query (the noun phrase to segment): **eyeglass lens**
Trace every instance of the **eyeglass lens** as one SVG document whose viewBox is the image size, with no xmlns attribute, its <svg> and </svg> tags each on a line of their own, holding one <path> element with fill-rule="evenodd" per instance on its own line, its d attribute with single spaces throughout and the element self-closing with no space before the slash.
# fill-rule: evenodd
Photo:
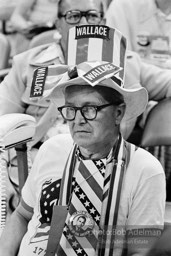
<svg viewBox="0 0 171 256">
<path fill-rule="evenodd" d="M 95 118 L 97 114 L 97 111 L 95 107 L 91 106 L 85 106 L 80 108 L 68 107 L 63 107 L 61 110 L 63 117 L 67 120 L 73 120 L 75 119 L 76 111 L 79 110 L 80 110 L 82 115 L 83 115 L 83 117 L 89 120 L 91 120 Z"/>
<path fill-rule="evenodd" d="M 66 21 L 71 24 L 75 24 L 79 22 L 81 20 L 82 16 L 85 16 L 87 20 L 88 23 L 92 24 L 96 24 L 100 22 L 101 20 L 101 14 L 95 11 L 89 11 L 85 12 L 77 11 L 70 11 L 66 13 Z"/>
</svg>

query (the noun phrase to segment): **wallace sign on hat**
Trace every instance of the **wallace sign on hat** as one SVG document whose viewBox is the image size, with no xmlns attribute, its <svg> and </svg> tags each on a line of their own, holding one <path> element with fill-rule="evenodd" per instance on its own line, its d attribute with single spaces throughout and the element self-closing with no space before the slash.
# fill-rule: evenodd
<svg viewBox="0 0 171 256">
<path fill-rule="evenodd" d="M 84 26 L 77 26 L 76 29 L 76 39 L 89 37 L 96 37 L 109 39 L 109 27 L 101 25 L 102 26 L 97 25 L 99 26 L 86 25 Z"/>
</svg>

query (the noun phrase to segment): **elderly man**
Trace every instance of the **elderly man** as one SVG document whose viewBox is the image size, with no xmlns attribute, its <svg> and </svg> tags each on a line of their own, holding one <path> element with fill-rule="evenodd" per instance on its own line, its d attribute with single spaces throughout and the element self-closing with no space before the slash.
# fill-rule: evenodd
<svg viewBox="0 0 171 256">
<path fill-rule="evenodd" d="M 25 113 L 35 117 L 37 121 L 36 131 L 34 139 L 30 144 L 33 160 L 39 147 L 45 140 L 54 135 L 68 132 L 68 129 L 65 123 L 55 110 L 54 104 L 50 104 L 49 100 L 41 99 L 43 98 L 30 99 L 30 95 L 33 72 L 37 67 L 45 67 L 51 64 L 61 64 L 65 63 L 66 53 L 67 32 L 70 27 L 83 24 L 94 24 L 103 23 L 103 6 L 101 0 L 90 0 L 86 1 L 82 0 L 60 0 L 58 3 L 58 9 L 57 28 L 61 36 L 60 42 L 41 46 L 35 48 L 18 55 L 13 58 L 13 66 L 9 74 L 5 78 L 0 87 L 0 116 L 9 113 Z M 127 58 L 127 64 L 125 82 L 126 85 L 134 87 L 134 84 L 141 82 L 141 85 L 147 88 L 150 99 L 158 100 L 171 95 L 171 75 L 170 71 L 165 71 L 154 66 L 143 63 L 137 54 L 129 51 Z M 14 184 L 18 184 L 17 174 L 15 152 L 10 150 L 7 159 L 8 166 L 11 166 L 10 172 L 10 176 Z M 136 120 L 137 119 L 122 123 L 122 130 L 125 140 L 129 136 L 135 124 Z"/>
<path fill-rule="evenodd" d="M 138 116 L 144 111 L 148 100 L 147 91 L 138 84 L 132 89 L 124 88 L 124 82 L 125 40 L 119 31 L 104 26 L 88 27 L 83 25 L 81 36 L 76 32 L 80 31 L 75 28 L 74 41 L 79 49 L 84 50 L 82 43 L 87 40 L 88 56 L 92 59 L 77 65 L 65 66 L 57 65 L 58 73 L 58 80 L 55 85 L 44 92 L 44 96 L 50 98 L 57 107 L 62 116 L 68 123 L 71 135 L 58 135 L 46 141 L 41 147 L 34 162 L 33 167 L 23 188 L 21 202 L 11 217 L 2 235 L 0 245 L 0 255 L 15 255 L 19 248 L 19 256 L 44 255 L 46 250 L 46 254 L 54 255 L 56 251 L 58 255 L 121 255 L 127 247 L 129 255 L 143 255 L 161 231 L 164 219 L 165 199 L 165 178 L 163 170 L 159 162 L 151 154 L 144 150 L 126 142 L 120 134 L 120 124 L 122 119 L 129 120 Z M 84 227 L 85 232 L 74 232 L 74 222 L 82 214 L 86 220 Z M 98 49 L 95 54 L 101 56 L 101 60 L 95 60 L 90 53 L 92 46 L 97 48 L 98 44 Z M 112 60 L 110 55 L 103 51 L 107 47 L 113 54 Z M 106 32 L 102 35 L 101 30 Z M 11 237 L 11 233 L 16 235 Z"/>
</svg>

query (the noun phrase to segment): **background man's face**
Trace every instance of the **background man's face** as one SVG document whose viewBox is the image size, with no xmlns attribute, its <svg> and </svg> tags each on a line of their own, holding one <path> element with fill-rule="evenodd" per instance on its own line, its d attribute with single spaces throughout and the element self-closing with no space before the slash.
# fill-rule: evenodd
<svg viewBox="0 0 171 256">
<path fill-rule="evenodd" d="M 62 8 L 61 13 L 64 14 L 68 11 L 73 10 L 78 10 L 82 11 L 95 10 L 99 12 L 102 11 L 101 8 L 100 0 L 64 0 L 62 6 Z M 66 49 L 67 35 L 69 28 L 70 28 L 77 25 L 81 25 L 88 24 L 85 17 L 82 17 L 79 23 L 74 25 L 70 25 L 66 23 L 65 18 L 60 18 L 58 21 L 58 28 L 62 36 L 61 43 L 64 51 L 64 53 Z"/>
</svg>

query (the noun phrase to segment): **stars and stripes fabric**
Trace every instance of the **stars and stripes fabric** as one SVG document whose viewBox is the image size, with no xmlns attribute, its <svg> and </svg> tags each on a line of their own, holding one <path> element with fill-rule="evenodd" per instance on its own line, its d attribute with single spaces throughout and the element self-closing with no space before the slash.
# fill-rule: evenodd
<svg viewBox="0 0 171 256">
<path fill-rule="evenodd" d="M 115 245 L 114 243 L 115 239 L 115 231 L 117 227 L 117 222 L 119 211 L 119 204 L 121 195 L 121 191 L 124 174 L 126 170 L 126 167 L 128 163 L 126 159 L 127 157 L 129 160 L 129 154 L 125 146 L 125 141 L 120 137 L 116 148 L 114 157 L 112 162 L 111 160 L 109 164 L 108 163 L 109 173 L 106 172 L 106 178 L 104 186 L 104 193 L 102 206 L 101 219 L 100 224 L 102 231 L 103 229 L 102 235 L 99 239 L 98 250 L 98 256 L 110 256 L 114 255 Z M 108 180 L 110 176 L 110 181 Z"/>
<path fill-rule="evenodd" d="M 106 199 L 108 194 L 109 188 L 109 186 L 111 175 L 110 169 L 108 168 L 105 173 L 104 185 L 103 190 L 103 196 L 102 201 L 104 202 Z"/>
<path fill-rule="evenodd" d="M 103 191 L 104 175 L 105 171 L 106 159 L 96 161 L 88 160 L 81 160 L 78 167 L 76 171 L 75 182 L 69 209 L 69 212 L 65 224 L 64 230 L 61 239 L 59 248 L 56 255 L 85 255 L 91 256 L 95 255 L 96 248 L 97 246 L 99 225 L 100 221 L 102 201 Z M 74 214 L 81 216 L 86 216 L 86 222 L 82 233 L 76 233 L 74 229 L 73 222 L 70 227 L 69 223 L 71 219 Z M 93 229 L 91 233 L 91 226 L 93 226 Z"/>
<path fill-rule="evenodd" d="M 68 255 L 73 256 L 97 256 L 113 256 L 115 253 L 115 234 L 114 230 L 117 229 L 118 222 L 119 208 L 122 186 L 124 175 L 130 160 L 131 156 L 135 150 L 135 146 L 125 142 L 121 136 L 119 136 L 118 142 L 110 157 L 96 161 L 79 159 L 77 152 L 78 152 L 76 144 L 73 148 L 65 168 L 62 188 L 61 201 L 62 205 L 69 204 L 69 211 L 67 215 L 63 231 L 57 251 L 57 256 L 64 256 Z M 89 222 L 86 222 L 82 232 L 76 230 L 74 224 L 74 219 L 81 215 L 85 215 Z M 123 242 L 123 249 L 121 246 L 117 255 L 122 255 L 125 248 Z M 72 195 L 70 194 L 72 186 Z"/>
</svg>

